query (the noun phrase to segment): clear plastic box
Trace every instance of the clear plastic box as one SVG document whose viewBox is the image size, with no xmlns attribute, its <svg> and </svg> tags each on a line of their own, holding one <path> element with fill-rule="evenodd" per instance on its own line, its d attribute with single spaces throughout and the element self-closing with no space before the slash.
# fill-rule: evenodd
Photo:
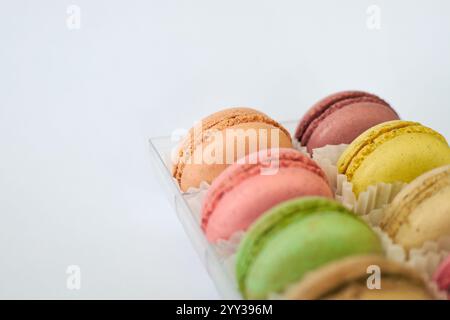
<svg viewBox="0 0 450 320">
<path fill-rule="evenodd" d="M 168 164 L 171 151 L 177 146 L 177 142 L 172 140 L 170 136 L 158 137 L 150 138 L 150 152 L 155 171 L 166 194 L 170 202 L 174 207 L 179 220 L 183 226 L 195 249 L 199 255 L 201 260 L 220 294 L 225 299 L 242 299 L 237 289 L 237 285 L 232 277 L 227 270 L 223 260 L 215 247 L 208 242 L 202 231 L 194 213 L 190 208 L 176 182 L 171 175 L 171 169 Z M 293 134 L 297 121 L 287 121 L 281 124 Z"/>
</svg>

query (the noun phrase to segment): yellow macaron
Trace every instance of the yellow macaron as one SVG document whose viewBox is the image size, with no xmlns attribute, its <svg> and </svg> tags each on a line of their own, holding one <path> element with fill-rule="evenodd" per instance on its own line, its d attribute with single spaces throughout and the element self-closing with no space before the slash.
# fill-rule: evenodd
<svg viewBox="0 0 450 320">
<path fill-rule="evenodd" d="M 386 183 L 403 182 L 408 183 L 425 172 L 450 163 L 450 148 L 445 138 L 437 132 L 416 122 L 397 120 L 387 122 L 374 126 L 363 133 L 351 143 L 341 156 L 338 162 L 338 172 L 347 176 L 348 181 L 353 184 L 353 191 L 358 195 L 372 185 L 382 182 Z"/>
</svg>

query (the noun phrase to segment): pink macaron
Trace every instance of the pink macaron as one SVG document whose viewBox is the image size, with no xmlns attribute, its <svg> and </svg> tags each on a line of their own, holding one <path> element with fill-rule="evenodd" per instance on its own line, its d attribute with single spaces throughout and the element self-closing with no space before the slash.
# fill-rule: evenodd
<svg viewBox="0 0 450 320">
<path fill-rule="evenodd" d="M 322 196 L 332 198 L 333 194 L 325 175 L 319 166 L 312 160 L 295 149 L 280 148 L 260 151 L 249 155 L 242 160 L 230 166 L 216 178 L 209 189 L 203 204 L 201 225 L 209 242 L 215 242 L 220 239 L 227 239 L 237 231 L 245 230 L 263 213 L 275 205 L 288 199 L 310 195 Z"/>
<path fill-rule="evenodd" d="M 311 107 L 298 124 L 295 135 L 296 139 L 311 152 L 314 149 L 329 145 L 349 144 L 358 136 L 368 129 L 380 123 L 393 120 L 398 120 L 399 117 L 395 110 L 386 102 L 380 98 L 372 94 L 360 91 L 343 91 L 331 95 L 321 100 Z"/>
<path fill-rule="evenodd" d="M 440 290 L 445 291 L 447 294 L 447 299 L 450 300 L 450 254 L 440 265 L 435 272 L 433 276 L 433 279 L 437 284 Z"/>
</svg>

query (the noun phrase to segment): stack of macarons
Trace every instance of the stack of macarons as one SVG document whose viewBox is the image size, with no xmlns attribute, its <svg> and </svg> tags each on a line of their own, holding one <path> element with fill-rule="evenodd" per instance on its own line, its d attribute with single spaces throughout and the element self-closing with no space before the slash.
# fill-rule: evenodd
<svg viewBox="0 0 450 320">
<path fill-rule="evenodd" d="M 437 132 L 416 122 L 400 120 L 398 113 L 384 100 L 372 94 L 360 91 L 346 91 L 331 95 L 313 105 L 300 121 L 292 138 L 286 128 L 265 114 L 251 108 L 230 108 L 208 116 L 196 127 L 192 128 L 179 145 L 172 173 L 182 192 L 195 190 L 203 181 L 209 185 L 201 210 L 201 227 L 210 243 L 226 241 L 239 232 L 245 232 L 236 254 L 236 273 L 237 285 L 243 297 L 250 299 L 263 299 L 275 296 L 290 299 L 432 299 L 433 295 L 420 275 L 414 270 L 387 259 L 378 236 L 367 223 L 335 199 L 334 191 L 323 170 L 311 157 L 315 149 L 333 145 L 348 144 L 336 165 L 338 173 L 346 176 L 356 197 L 371 186 L 382 183 L 402 182 L 408 184 L 391 202 L 386 209 L 380 227 L 393 241 L 408 250 L 421 247 L 426 241 L 435 241 L 450 234 L 450 149 L 445 138 Z M 383 290 L 368 288 L 366 271 L 369 266 L 378 266 L 386 276 L 381 281 Z M 435 276 L 441 288 L 448 290 L 448 262 Z M 307 152 L 295 148 L 299 143 Z"/>
</svg>

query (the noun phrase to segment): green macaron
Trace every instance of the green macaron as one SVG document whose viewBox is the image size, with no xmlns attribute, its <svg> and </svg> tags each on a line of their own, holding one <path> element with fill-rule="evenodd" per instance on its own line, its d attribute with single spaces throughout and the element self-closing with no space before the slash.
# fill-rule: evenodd
<svg viewBox="0 0 450 320">
<path fill-rule="evenodd" d="M 236 259 L 236 274 L 239 288 L 244 298 L 249 299 L 266 299 L 269 294 L 283 291 L 288 285 L 298 281 L 307 273 L 329 262 L 352 255 L 365 254 L 382 254 L 382 248 L 380 240 L 370 227 L 354 214 L 337 202 L 319 197 L 304 197 L 284 202 L 268 211 L 250 227 L 239 247 Z"/>
</svg>

